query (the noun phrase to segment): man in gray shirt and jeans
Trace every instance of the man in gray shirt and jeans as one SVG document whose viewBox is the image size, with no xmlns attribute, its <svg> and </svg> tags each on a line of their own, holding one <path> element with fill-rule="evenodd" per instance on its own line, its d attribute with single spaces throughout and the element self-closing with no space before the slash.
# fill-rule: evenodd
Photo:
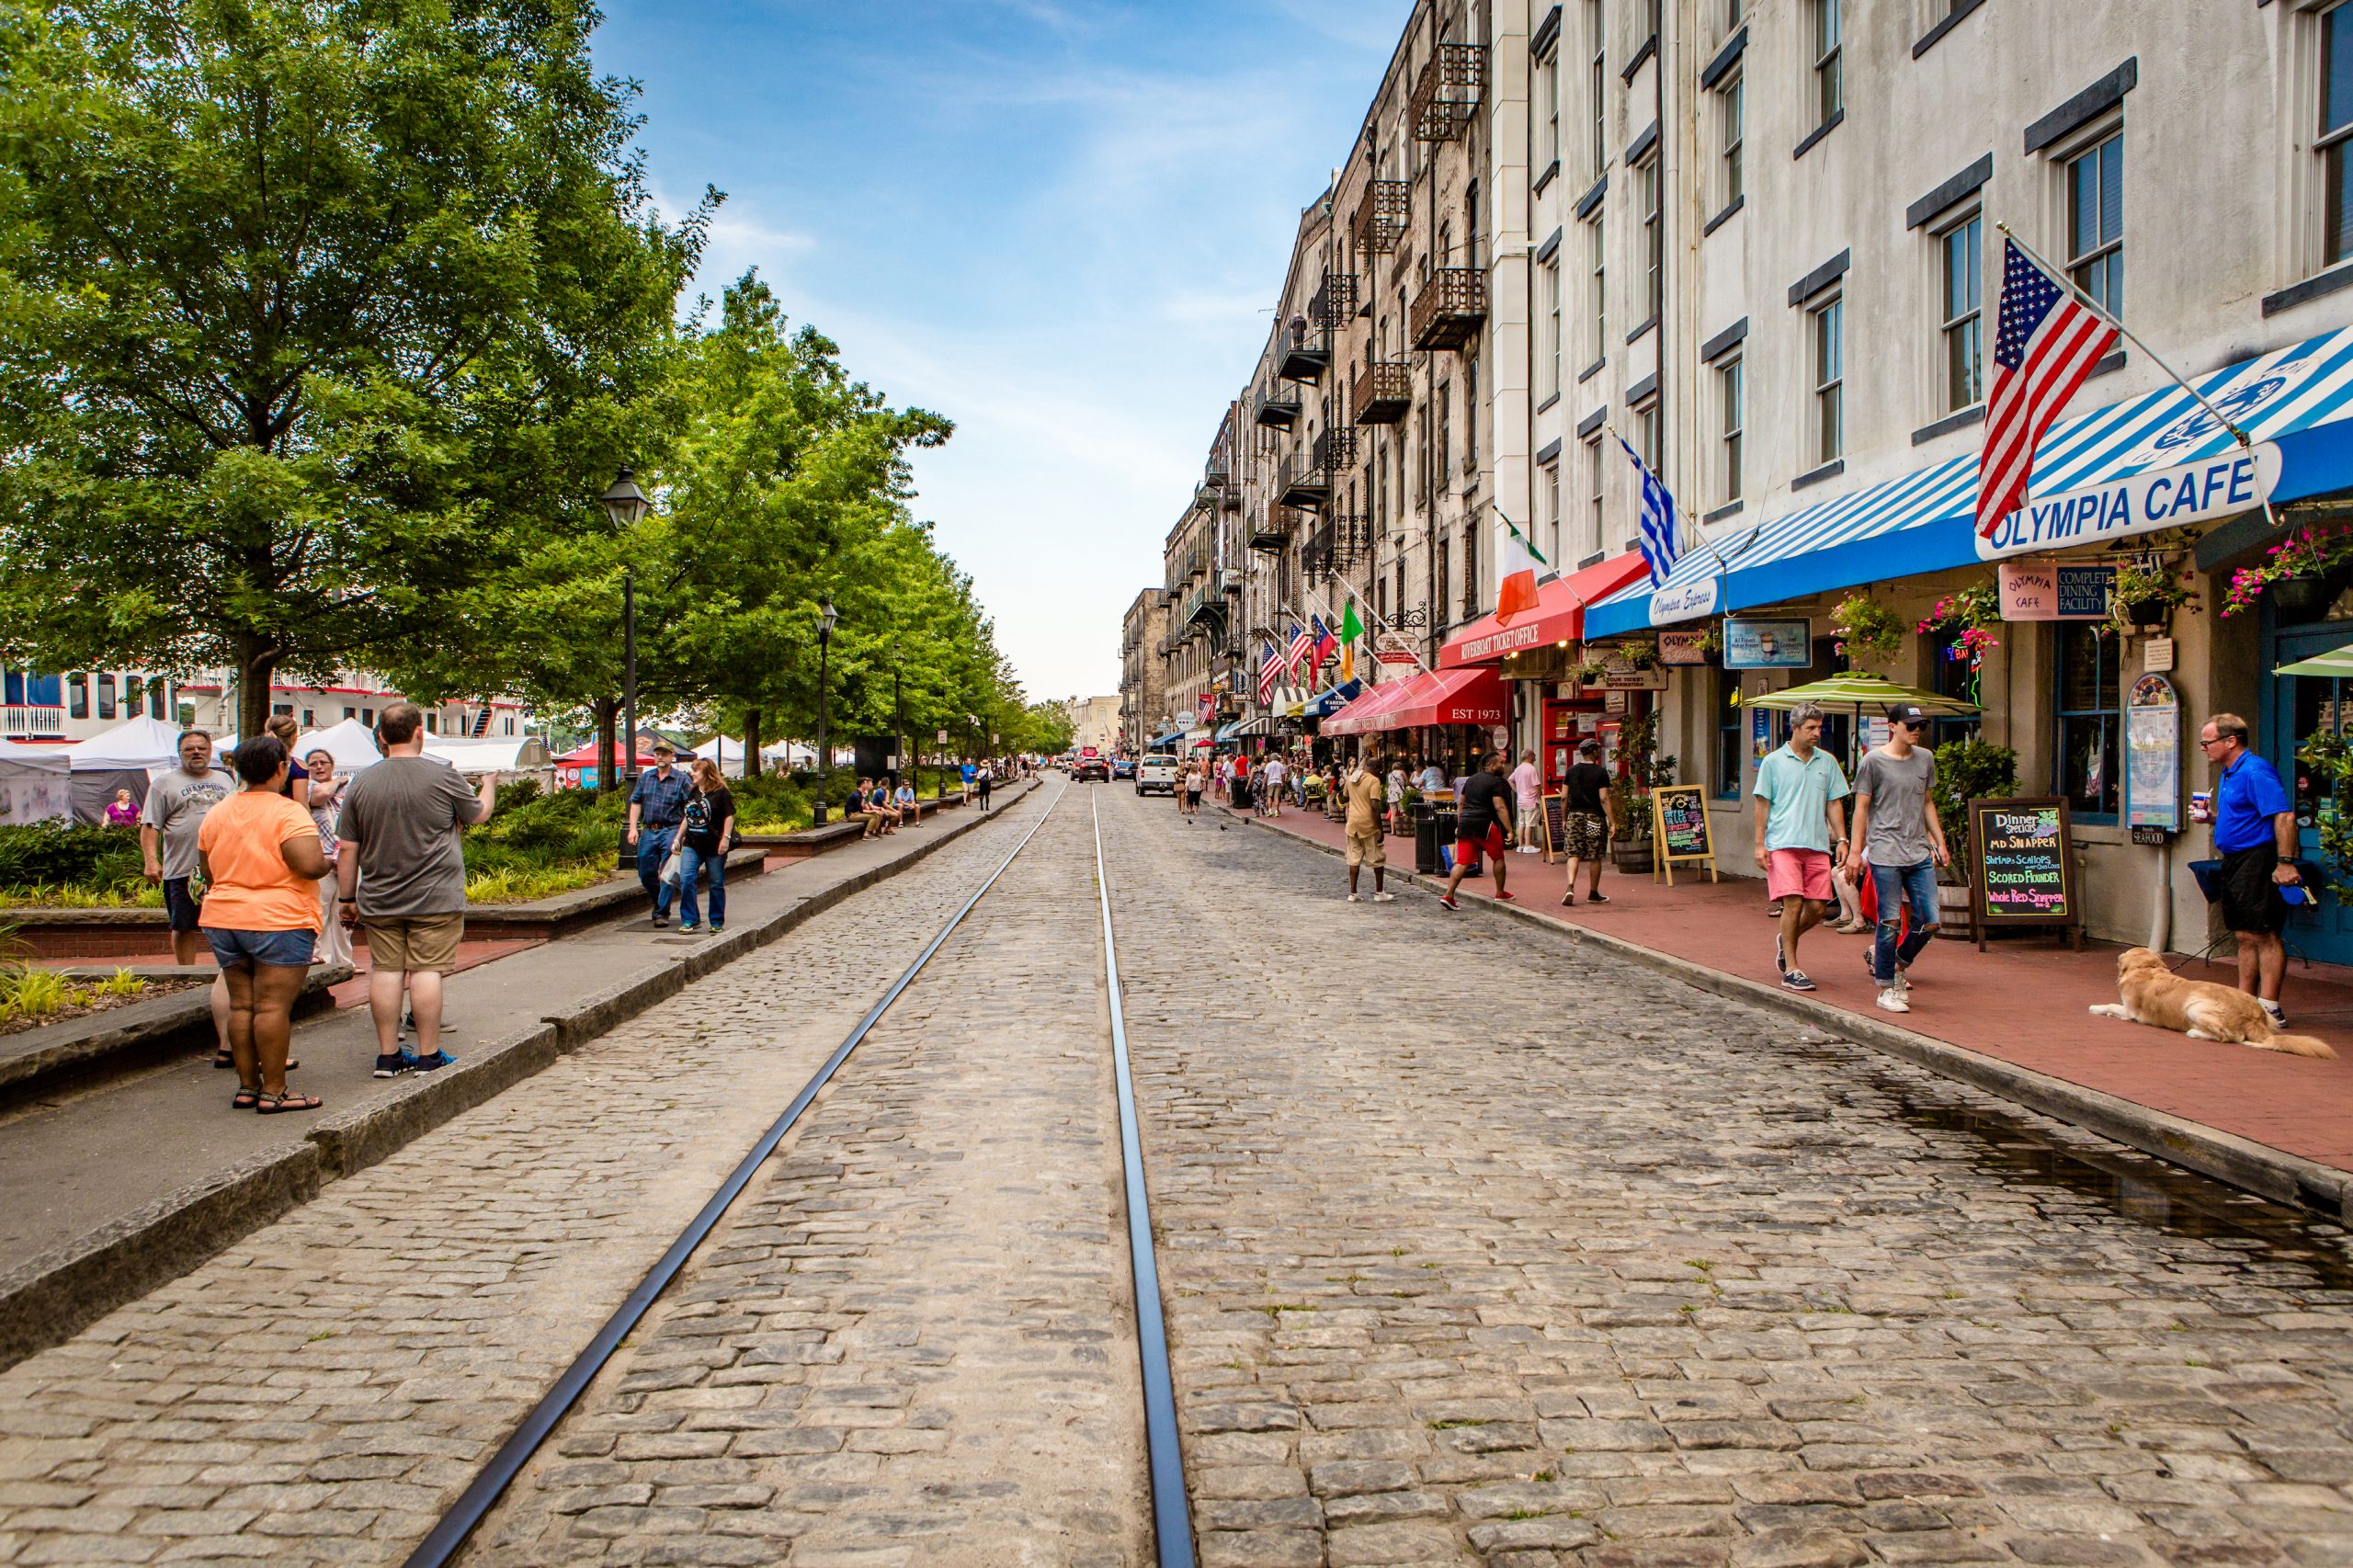
<svg viewBox="0 0 2353 1568">
<path fill-rule="evenodd" d="M 1868 753 L 1855 773 L 1855 837 L 1870 865 L 1877 903 L 1877 925 L 1870 968 L 1880 990 L 1876 1006 L 1890 1012 L 1908 1013 L 1909 967 L 1935 933 L 1938 914 L 1935 869 L 1950 862 L 1948 846 L 1932 795 L 1935 774 L 1934 754 L 1919 744 L 1927 727 L 1925 710 L 1915 704 L 1900 703 L 1889 708 L 1890 740 Z M 1851 857 L 1843 871 L 1851 883 L 1859 878 L 1858 863 Z M 1904 904 L 1910 906 L 1910 929 L 1898 939 Z"/>
</svg>

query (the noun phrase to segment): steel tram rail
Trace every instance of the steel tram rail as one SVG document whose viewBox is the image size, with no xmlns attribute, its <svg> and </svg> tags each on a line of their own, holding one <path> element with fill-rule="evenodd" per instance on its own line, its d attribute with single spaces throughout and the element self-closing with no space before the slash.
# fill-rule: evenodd
<svg viewBox="0 0 2353 1568">
<path fill-rule="evenodd" d="M 1044 825 L 1062 799 L 1059 793 L 1029 830 L 846 1036 L 538 1403 L 530 1410 L 451 1507 L 404 1561 L 404 1568 L 447 1568 L 529 1462 L 842 1065 Z M 1131 1264 L 1135 1288 L 1155 1538 L 1161 1568 L 1194 1568 L 1194 1558 L 1168 1358 L 1126 1043 L 1097 810 L 1094 825 Z"/>
</svg>

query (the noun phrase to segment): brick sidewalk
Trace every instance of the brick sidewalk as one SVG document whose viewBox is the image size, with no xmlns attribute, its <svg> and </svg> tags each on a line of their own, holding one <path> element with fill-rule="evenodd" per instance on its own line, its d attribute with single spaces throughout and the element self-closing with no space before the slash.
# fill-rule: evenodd
<svg viewBox="0 0 2353 1568">
<path fill-rule="evenodd" d="M 2090 1004 L 2115 1002 L 2115 944 L 2091 944 L 2079 954 L 2040 936 L 2002 939 L 1982 953 L 1960 941 L 1933 943 L 1915 967 L 1910 1016 L 1881 1014 L 1865 964 L 1870 937 L 1839 936 L 1824 927 L 1809 933 L 1801 950 L 1804 969 L 1820 987 L 1812 999 L 2339 1169 L 2353 1170 L 2353 971 L 2329 965 L 2292 965 L 2284 995 L 2294 1029 L 2327 1040 L 2341 1053 L 2335 1061 L 2312 1061 L 2206 1041 L 2087 1014 Z M 1679 867 L 1675 888 L 1609 869 L 1602 883 L 1608 905 L 1562 907 L 1566 866 L 1516 853 L 1508 857 L 1507 885 L 1525 910 L 1760 983 L 1774 984 L 1773 921 L 1767 916 L 1761 881 L 1745 877 L 1692 882 Z M 1341 828 L 1318 814 L 1288 810 L 1263 824 L 1330 846 L 1342 844 Z M 2180 971 L 2191 977 L 2234 983 L 2234 968 L 2191 960 Z M 1390 838 L 1392 869 L 1412 870 L 1413 840 Z M 1492 897 L 1492 878 L 1484 875 L 1463 883 L 1462 897 Z M 1336 896 L 1344 887 L 1345 872 L 1331 870 Z"/>
</svg>

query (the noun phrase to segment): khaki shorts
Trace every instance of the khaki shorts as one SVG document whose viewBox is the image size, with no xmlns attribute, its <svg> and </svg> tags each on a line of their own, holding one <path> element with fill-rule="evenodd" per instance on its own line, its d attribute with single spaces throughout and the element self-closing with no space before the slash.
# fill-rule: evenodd
<svg viewBox="0 0 2353 1568">
<path fill-rule="evenodd" d="M 463 911 L 427 915 L 378 919 L 362 918 L 360 925 L 369 950 L 371 969 L 387 971 L 447 973 L 455 969 L 465 922 Z"/>
<path fill-rule="evenodd" d="M 1364 832 L 1347 831 L 1346 837 L 1346 865 L 1350 868 L 1369 865 L 1377 868 L 1385 867 L 1385 836 L 1378 827 Z"/>
</svg>

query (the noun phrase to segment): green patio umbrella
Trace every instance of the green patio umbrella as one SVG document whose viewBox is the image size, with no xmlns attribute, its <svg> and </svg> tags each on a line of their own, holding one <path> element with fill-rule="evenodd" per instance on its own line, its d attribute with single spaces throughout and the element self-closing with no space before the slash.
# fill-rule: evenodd
<svg viewBox="0 0 2353 1568">
<path fill-rule="evenodd" d="M 1865 709 L 1883 710 L 1901 701 L 1916 704 L 1930 715 L 1955 716 L 1973 714 L 1983 711 L 1979 704 L 1902 685 L 1869 674 L 1849 672 L 1821 680 L 1743 699 L 1743 705 L 1786 710 L 1809 702 L 1828 709 L 1845 709 L 1859 714 Z"/>
<path fill-rule="evenodd" d="M 2353 644 L 2348 644 L 2312 657 L 2279 666 L 2274 671 L 2274 675 L 2345 678 L 2353 678 Z"/>
</svg>

